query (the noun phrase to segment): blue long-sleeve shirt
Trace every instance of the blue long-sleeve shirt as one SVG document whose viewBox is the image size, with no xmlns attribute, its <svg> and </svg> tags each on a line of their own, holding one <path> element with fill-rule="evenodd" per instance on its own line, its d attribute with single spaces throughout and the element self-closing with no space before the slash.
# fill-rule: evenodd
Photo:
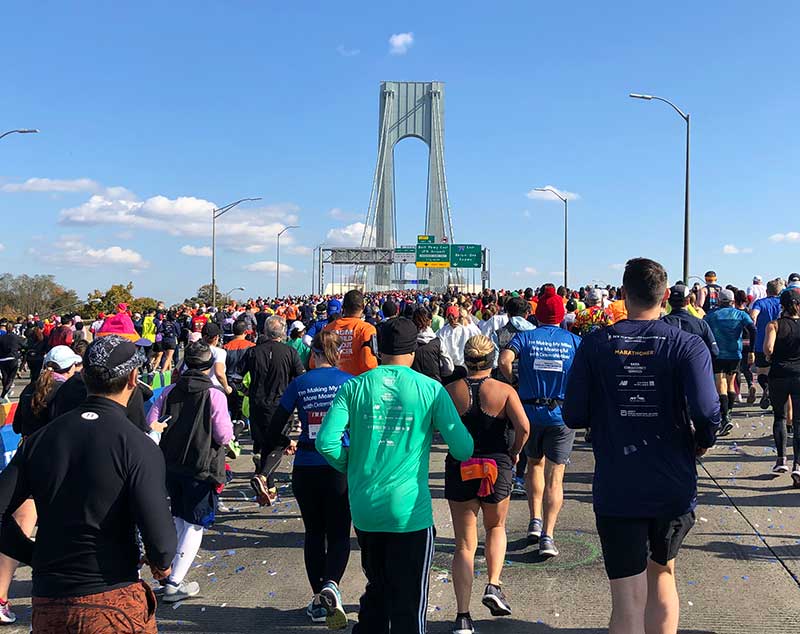
<svg viewBox="0 0 800 634">
<path fill-rule="evenodd" d="M 611 327 L 594 332 L 585 337 L 573 361 L 562 412 L 566 425 L 571 428 L 591 428 L 595 465 L 593 487 L 594 509 L 598 515 L 625 517 L 673 517 L 693 510 L 697 499 L 696 447 L 708 448 L 714 444 L 720 420 L 720 405 L 714 382 L 709 350 L 700 337 L 677 329 L 659 320 L 649 321 L 624 320 Z"/>
</svg>

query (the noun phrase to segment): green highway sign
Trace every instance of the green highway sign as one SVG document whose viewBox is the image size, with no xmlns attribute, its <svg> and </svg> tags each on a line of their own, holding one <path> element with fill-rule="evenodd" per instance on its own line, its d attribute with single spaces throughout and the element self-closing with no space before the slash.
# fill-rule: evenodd
<svg viewBox="0 0 800 634">
<path fill-rule="evenodd" d="M 482 268 L 482 250 L 481 245 L 473 244 L 453 244 L 451 247 L 450 266 L 454 268 Z"/>
<path fill-rule="evenodd" d="M 416 263 L 418 268 L 450 268 L 450 245 L 446 244 L 439 244 L 422 242 L 417 244 L 416 251 Z"/>
</svg>

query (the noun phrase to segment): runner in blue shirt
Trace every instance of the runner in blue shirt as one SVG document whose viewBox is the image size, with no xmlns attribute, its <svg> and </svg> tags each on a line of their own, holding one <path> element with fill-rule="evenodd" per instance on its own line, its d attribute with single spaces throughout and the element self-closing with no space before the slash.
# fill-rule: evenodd
<svg viewBox="0 0 800 634">
<path fill-rule="evenodd" d="M 353 376 L 336 368 L 342 339 L 335 332 L 325 331 L 315 335 L 311 345 L 315 369 L 298 377 L 289 384 L 270 425 L 269 434 L 275 446 L 285 448 L 285 453 L 294 455 L 292 482 L 293 493 L 298 503 L 305 527 L 304 556 L 306 571 L 314 596 L 305 611 L 313 622 L 327 622 L 332 629 L 342 629 L 347 623 L 338 585 L 346 569 L 350 552 L 351 515 L 348 497 L 347 476 L 331 467 L 315 448 L 315 441 L 323 419 L 342 385 Z M 301 433 L 298 441 L 291 441 L 283 432 L 295 407 L 301 424 Z"/>
<path fill-rule="evenodd" d="M 574 442 L 575 432 L 564 425 L 561 410 L 569 371 L 581 338 L 559 327 L 566 313 L 563 301 L 552 284 L 546 284 L 541 292 L 535 315 L 540 325 L 537 329 L 518 332 L 501 354 L 498 366 L 508 381 L 512 381 L 514 360 L 518 358 L 519 394 L 530 423 L 530 436 L 525 447 L 528 463 L 526 486 L 530 515 L 528 538 L 531 542 L 539 541 L 539 554 L 550 557 L 559 554 L 553 539 L 556 520 L 563 504 L 563 476 Z"/>
<path fill-rule="evenodd" d="M 731 414 L 736 398 L 734 379 L 738 373 L 742 358 L 742 334 L 747 329 L 751 341 L 757 339 L 753 321 L 747 313 L 733 306 L 735 295 L 730 289 L 722 289 L 718 296 L 718 309 L 707 314 L 704 318 L 711 329 L 718 344 L 719 354 L 713 361 L 713 369 L 722 410 L 723 425 L 719 433 L 720 437 L 729 434 L 733 427 Z M 752 364 L 756 361 L 752 351 L 744 362 Z"/>
<path fill-rule="evenodd" d="M 697 493 L 696 456 L 702 455 L 715 443 L 715 433 L 720 421 L 719 404 L 712 377 L 710 352 L 701 338 L 660 321 L 661 306 L 666 296 L 667 275 L 661 264 L 639 257 L 628 262 L 622 279 L 628 318 L 585 337 L 573 361 L 563 411 L 565 423 L 573 429 L 591 427 L 595 463 L 593 499 L 598 531 L 611 590 L 612 611 L 610 632 L 642 632 L 646 622 L 650 631 L 677 632 L 679 605 L 675 580 L 675 558 L 684 539 L 694 522 Z"/>
<path fill-rule="evenodd" d="M 759 404 L 762 409 L 768 409 L 770 405 L 768 379 L 770 364 L 766 359 L 763 349 L 767 324 L 779 318 L 781 311 L 781 306 L 779 297 L 784 287 L 783 281 L 780 278 L 767 282 L 767 297 L 757 300 L 753 305 L 750 312 L 751 319 L 755 322 L 756 336 L 753 348 L 755 355 L 755 363 L 758 376 L 757 380 L 762 389 L 762 396 Z"/>
</svg>

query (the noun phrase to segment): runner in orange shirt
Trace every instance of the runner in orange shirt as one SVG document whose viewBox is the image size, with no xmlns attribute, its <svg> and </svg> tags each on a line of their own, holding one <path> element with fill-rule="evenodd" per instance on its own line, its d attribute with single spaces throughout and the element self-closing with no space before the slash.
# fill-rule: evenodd
<svg viewBox="0 0 800 634">
<path fill-rule="evenodd" d="M 345 294 L 343 302 L 343 316 L 326 326 L 324 330 L 336 332 L 342 338 L 342 345 L 340 353 L 339 369 L 350 374 L 359 375 L 378 366 L 378 360 L 376 355 L 377 345 L 377 333 L 375 327 L 362 319 L 365 303 L 363 294 L 358 290 L 351 290 Z"/>
</svg>

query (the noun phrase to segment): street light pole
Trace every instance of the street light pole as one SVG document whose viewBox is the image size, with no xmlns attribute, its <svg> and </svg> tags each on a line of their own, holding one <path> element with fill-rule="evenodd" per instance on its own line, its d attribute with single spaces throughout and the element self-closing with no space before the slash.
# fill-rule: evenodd
<svg viewBox="0 0 800 634">
<path fill-rule="evenodd" d="M 291 225 L 286 227 L 277 234 L 276 257 L 276 293 L 275 298 L 277 301 L 280 296 L 279 286 L 280 280 L 280 239 L 283 233 L 291 229 L 300 227 L 295 225 Z"/>
<path fill-rule="evenodd" d="M 254 198 L 244 198 L 219 208 L 212 210 L 212 261 L 211 282 L 212 306 L 216 306 L 216 279 L 215 275 L 216 251 L 216 220 L 227 212 L 243 202 L 254 201 L 260 201 L 260 197 Z"/>
<path fill-rule="evenodd" d="M 534 188 L 534 191 L 544 192 L 548 192 L 556 196 L 564 203 L 564 272 L 563 270 L 564 280 L 563 282 L 565 289 L 568 289 L 568 213 L 568 199 L 552 188 L 549 187 L 545 188 Z"/>
<path fill-rule="evenodd" d="M 39 129 L 17 129 L 13 130 L 10 130 L 1 134 L 0 135 L 0 139 L 4 138 L 4 137 L 14 133 L 25 134 L 30 134 L 39 133 Z"/>
<path fill-rule="evenodd" d="M 669 105 L 679 114 L 686 124 L 685 182 L 684 221 L 683 269 L 683 281 L 688 284 L 689 270 L 690 224 L 690 114 L 683 112 L 680 108 L 670 101 L 664 98 L 652 95 L 632 93 L 628 96 L 635 99 L 648 100 L 655 100 L 663 102 Z"/>
</svg>

